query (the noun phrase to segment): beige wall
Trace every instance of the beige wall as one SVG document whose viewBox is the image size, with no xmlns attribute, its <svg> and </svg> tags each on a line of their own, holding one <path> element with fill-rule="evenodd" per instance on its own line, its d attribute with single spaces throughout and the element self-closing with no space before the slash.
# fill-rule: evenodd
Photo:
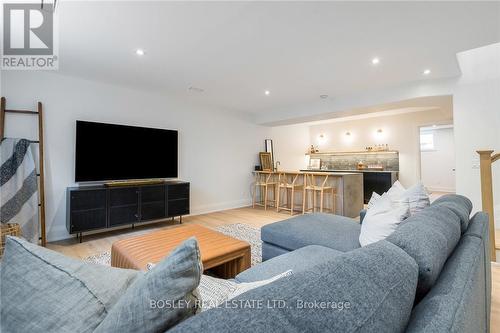
<svg viewBox="0 0 500 333">
<path fill-rule="evenodd" d="M 299 170 L 307 167 L 306 153 L 309 145 L 310 136 L 309 133 L 309 126 L 304 124 L 299 125 L 281 126 L 272 128 L 271 135 L 273 142 L 275 158 L 275 161 L 280 161 L 279 169 L 284 170 Z"/>
<path fill-rule="evenodd" d="M 420 180 L 419 127 L 435 124 L 452 124 L 452 117 L 450 113 L 434 109 L 434 110 L 415 112 L 403 114 L 335 122 L 310 126 L 310 142 L 319 145 L 320 151 L 339 151 L 364 150 L 366 146 L 378 144 L 388 144 L 390 149 L 400 151 L 400 180 L 404 186 L 410 186 Z M 325 142 L 319 143 L 318 138 L 320 134 L 325 134 Z M 383 130 L 382 134 L 377 133 L 378 128 Z M 351 136 L 346 136 L 345 132 L 350 132 Z"/>
</svg>

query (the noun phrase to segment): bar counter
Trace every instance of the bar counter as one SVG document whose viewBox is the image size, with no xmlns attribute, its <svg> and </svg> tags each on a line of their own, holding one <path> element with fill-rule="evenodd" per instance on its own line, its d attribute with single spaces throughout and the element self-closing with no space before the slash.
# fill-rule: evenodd
<svg viewBox="0 0 500 333">
<path fill-rule="evenodd" d="M 335 203 L 336 209 L 335 213 L 344 216 L 354 218 L 359 216 L 359 212 L 363 209 L 364 200 L 363 189 L 363 174 L 356 172 L 337 172 L 313 171 L 255 171 L 253 173 L 278 175 L 284 173 L 292 175 L 301 175 L 312 174 L 319 177 L 329 176 L 329 180 L 336 190 L 336 199 Z"/>
</svg>

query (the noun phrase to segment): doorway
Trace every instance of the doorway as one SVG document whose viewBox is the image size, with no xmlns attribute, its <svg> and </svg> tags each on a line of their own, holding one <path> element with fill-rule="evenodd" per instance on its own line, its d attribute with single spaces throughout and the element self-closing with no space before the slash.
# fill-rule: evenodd
<svg viewBox="0 0 500 333">
<path fill-rule="evenodd" d="M 436 125 L 420 127 L 420 160 L 421 166 L 420 171 L 421 181 L 430 193 L 431 201 L 444 194 L 451 193 L 455 193 L 455 147 L 454 140 L 453 125 Z"/>
</svg>

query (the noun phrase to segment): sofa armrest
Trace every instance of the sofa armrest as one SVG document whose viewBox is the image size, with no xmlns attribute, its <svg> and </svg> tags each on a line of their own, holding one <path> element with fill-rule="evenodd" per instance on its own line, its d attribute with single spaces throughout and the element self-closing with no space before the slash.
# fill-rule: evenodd
<svg viewBox="0 0 500 333">
<path fill-rule="evenodd" d="M 360 224 L 362 224 L 367 212 L 367 210 L 366 209 L 362 209 L 360 212 Z"/>
</svg>

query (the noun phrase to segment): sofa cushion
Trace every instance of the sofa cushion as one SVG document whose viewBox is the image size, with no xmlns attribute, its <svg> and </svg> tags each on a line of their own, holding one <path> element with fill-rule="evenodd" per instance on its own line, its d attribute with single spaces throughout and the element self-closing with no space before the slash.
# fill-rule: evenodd
<svg viewBox="0 0 500 333">
<path fill-rule="evenodd" d="M 472 210 L 472 202 L 467 198 L 463 196 L 450 194 L 451 195 L 445 195 L 439 198 L 432 203 L 432 206 L 436 206 L 441 205 L 446 207 L 453 211 L 460 219 L 461 227 L 461 233 L 465 232 L 469 224 L 470 214 Z"/>
<path fill-rule="evenodd" d="M 275 245 L 269 243 L 263 242 L 262 245 L 262 260 L 263 262 L 268 260 L 274 257 L 282 255 L 291 252 L 291 250 L 285 249 Z"/>
<path fill-rule="evenodd" d="M 86 264 L 81 261 L 69 258 L 50 250 L 37 246 L 19 238 L 8 237 L 1 267 L 1 327 L 0 332 L 47 332 L 51 331 L 72 332 L 89 332 L 95 329 L 125 291 L 142 273 L 132 270 L 117 269 L 99 265 Z"/>
<path fill-rule="evenodd" d="M 489 322 L 487 306 L 487 289 L 485 283 L 485 262 L 482 240 L 476 237 L 463 237 L 453 254 L 447 262 L 436 284 L 414 309 L 406 332 L 489 332 Z"/>
<path fill-rule="evenodd" d="M 235 279 L 239 282 L 252 282 L 270 278 L 285 271 L 290 270 L 294 273 L 310 270 L 315 266 L 324 262 L 336 256 L 343 254 L 342 252 L 326 247 L 315 245 L 310 245 L 273 258 L 244 271 L 236 276 Z"/>
<path fill-rule="evenodd" d="M 448 257 L 453 251 L 460 239 L 460 222 L 458 216 L 449 209 L 442 206 L 433 206 L 405 220 L 386 240 L 398 246 L 415 259 L 419 267 L 419 276 L 416 299 L 418 301 L 431 289 L 438 277 Z"/>
<path fill-rule="evenodd" d="M 359 240 L 360 228 L 360 224 L 352 219 L 335 215 L 319 213 L 296 216 L 287 220 L 265 225 L 261 230 L 261 237 L 262 241 L 273 244 L 288 250 L 294 250 L 309 245 L 320 245 L 328 247 L 344 252 L 352 250 L 360 247 Z"/>
<path fill-rule="evenodd" d="M 198 286 L 203 271 L 197 241 L 193 236 L 181 244 L 165 259 L 158 263 L 155 267 L 139 278 L 129 287 L 125 293 L 111 309 L 94 333 L 117 332 L 125 333 L 132 332 L 162 332 L 200 311 L 199 296 L 196 290 Z"/>
<path fill-rule="evenodd" d="M 414 260 L 396 246 L 385 241 L 380 241 L 369 246 L 333 257 L 309 270 L 298 272 L 267 285 L 243 294 L 218 308 L 212 309 L 195 316 L 177 325 L 169 332 L 198 332 L 202 331 L 217 332 L 348 332 L 400 332 L 404 330 L 412 309 L 418 273 L 418 269 Z"/>
</svg>

